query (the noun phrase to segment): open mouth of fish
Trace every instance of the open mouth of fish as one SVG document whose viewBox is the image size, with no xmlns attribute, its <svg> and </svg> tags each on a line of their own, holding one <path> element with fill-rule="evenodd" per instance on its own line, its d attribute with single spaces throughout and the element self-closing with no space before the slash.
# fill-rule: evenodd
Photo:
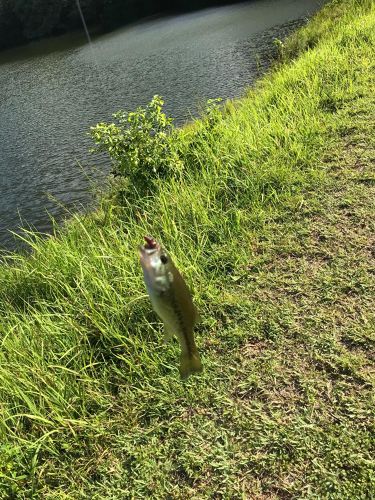
<svg viewBox="0 0 375 500">
<path fill-rule="evenodd" d="M 142 244 L 139 248 L 141 263 L 145 258 L 150 256 L 156 252 L 160 250 L 160 246 L 158 242 L 153 238 L 149 236 L 145 236 L 144 238 L 146 243 L 142 246 Z"/>
<path fill-rule="evenodd" d="M 145 249 L 148 250 L 156 249 L 158 246 L 158 244 L 154 238 L 147 236 L 144 237 L 146 243 L 144 246 Z"/>
</svg>

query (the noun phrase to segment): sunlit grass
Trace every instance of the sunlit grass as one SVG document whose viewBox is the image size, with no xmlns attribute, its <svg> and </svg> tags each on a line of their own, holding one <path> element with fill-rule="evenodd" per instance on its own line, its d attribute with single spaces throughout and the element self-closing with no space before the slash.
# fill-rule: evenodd
<svg viewBox="0 0 375 500">
<path fill-rule="evenodd" d="M 358 290 L 365 295 L 345 334 L 362 346 L 364 352 L 348 352 L 340 339 L 332 310 L 341 296 L 349 260 L 341 259 L 334 268 L 316 270 L 302 259 L 309 254 L 310 218 L 332 196 L 324 157 L 337 153 L 341 137 L 357 126 L 359 118 L 349 112 L 362 101 L 361 112 L 373 117 L 373 90 L 375 18 L 373 2 L 348 0 L 334 3 L 282 49 L 285 61 L 242 99 L 226 105 L 222 118 L 212 130 L 199 120 L 182 131 L 185 169 L 181 178 L 162 183 L 152 196 L 139 199 L 129 212 L 109 212 L 106 203 L 93 214 L 73 217 L 65 229 L 47 240 L 32 234 L 26 236 L 33 251 L 28 257 L 14 255 L 0 269 L 0 413 L 0 492 L 1 498 L 38 496 L 45 498 L 203 498 L 254 498 L 258 495 L 299 497 L 368 498 L 374 482 L 369 456 L 371 408 L 366 350 L 373 341 L 373 322 L 368 305 L 374 298 L 371 280 L 360 262 L 353 267 L 349 290 Z M 146 233 L 162 240 L 191 286 L 202 318 L 196 334 L 205 372 L 182 383 L 178 375 L 178 344 L 163 345 L 160 324 L 152 311 L 144 287 L 136 250 Z M 300 258 L 306 278 L 299 277 L 300 267 L 292 267 L 293 258 Z M 362 135 L 370 134 L 370 120 L 362 126 Z M 332 254 L 341 241 L 333 235 Z M 362 193 L 356 191 L 352 203 L 357 203 Z"/>
</svg>

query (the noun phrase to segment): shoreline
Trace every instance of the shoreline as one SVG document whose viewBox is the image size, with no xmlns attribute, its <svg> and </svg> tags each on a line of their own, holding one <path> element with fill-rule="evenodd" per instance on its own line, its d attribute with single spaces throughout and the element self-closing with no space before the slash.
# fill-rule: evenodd
<svg viewBox="0 0 375 500">
<path fill-rule="evenodd" d="M 88 27 L 90 35 L 97 36 L 105 35 L 122 28 L 136 26 L 154 20 L 182 14 L 186 14 L 199 11 L 222 6 L 229 6 L 238 3 L 243 3 L 244 0 L 232 0 L 224 1 L 216 0 L 218 1 L 196 8 L 169 9 L 147 15 L 143 15 L 134 18 L 129 21 L 121 23 L 116 22 L 110 26 L 100 25 L 100 23 L 90 23 Z M 31 44 L 41 42 L 47 40 L 54 45 L 55 41 L 62 37 L 73 35 L 79 32 L 85 37 L 84 28 L 80 22 L 77 22 L 79 17 L 71 27 L 65 30 L 61 29 L 49 34 L 45 34 L 39 37 L 36 36 L 30 40 L 25 39 L 14 44 L 0 47 L 0 56 L 4 52 L 14 49 L 25 49 Z"/>
</svg>

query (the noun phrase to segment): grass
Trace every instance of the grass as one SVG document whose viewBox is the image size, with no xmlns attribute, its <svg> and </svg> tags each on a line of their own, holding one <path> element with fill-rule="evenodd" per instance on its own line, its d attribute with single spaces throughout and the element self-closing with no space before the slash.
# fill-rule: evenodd
<svg viewBox="0 0 375 500">
<path fill-rule="evenodd" d="M 160 183 L 159 190 L 118 215 L 102 209 L 88 216 L 74 216 L 65 229 L 46 240 L 30 234 L 31 256 L 14 256 L 0 267 L 0 338 L 0 498 L 108 499 L 139 498 L 306 498 L 369 499 L 375 487 L 373 422 L 374 314 L 375 285 L 374 68 L 375 7 L 372 1 L 344 0 L 330 4 L 282 48 L 284 61 L 241 100 L 227 104 L 222 119 L 211 129 L 203 119 L 182 130 L 185 170 L 182 178 Z M 161 328 L 146 297 L 136 250 L 145 233 L 162 239 L 190 284 L 203 319 L 195 337 L 205 365 L 203 374 L 181 382 L 178 376 L 178 344 L 163 346 Z"/>
</svg>

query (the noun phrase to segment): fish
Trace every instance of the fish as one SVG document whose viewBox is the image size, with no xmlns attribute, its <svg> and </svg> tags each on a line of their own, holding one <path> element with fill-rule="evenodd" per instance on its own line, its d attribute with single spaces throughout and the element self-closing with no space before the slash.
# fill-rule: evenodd
<svg viewBox="0 0 375 500">
<path fill-rule="evenodd" d="M 186 283 L 167 252 L 155 239 L 149 236 L 145 236 L 146 244 L 139 247 L 140 261 L 147 290 L 153 309 L 164 324 L 164 337 L 165 343 L 175 335 L 181 345 L 181 351 L 179 372 L 182 379 L 186 379 L 190 374 L 202 372 L 202 363 L 196 345 L 193 333 L 194 328 L 199 319 L 198 311 L 192 300 L 192 295 Z"/>
</svg>

